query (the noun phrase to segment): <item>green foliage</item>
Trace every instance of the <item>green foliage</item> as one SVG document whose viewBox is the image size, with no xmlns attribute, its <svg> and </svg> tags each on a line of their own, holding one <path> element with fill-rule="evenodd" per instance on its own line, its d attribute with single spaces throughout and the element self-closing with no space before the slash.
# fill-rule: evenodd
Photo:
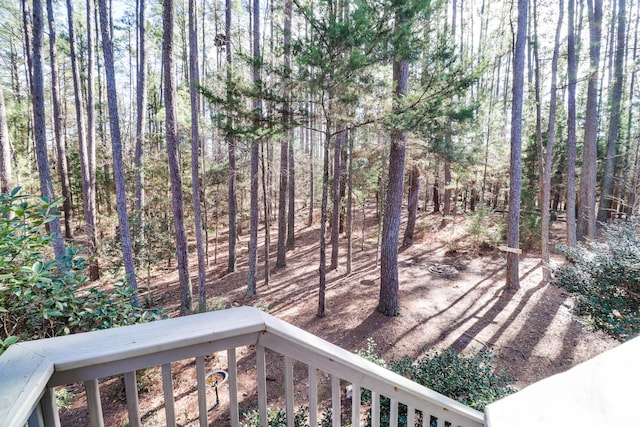
<svg viewBox="0 0 640 427">
<path fill-rule="evenodd" d="M 473 355 L 463 355 L 456 352 L 452 349 L 446 349 L 440 352 L 428 352 L 414 360 L 408 356 L 404 356 L 399 359 L 392 359 L 388 363 L 377 354 L 375 342 L 369 337 L 366 349 L 357 352 L 361 357 L 385 367 L 422 385 L 479 410 L 483 410 L 486 405 L 515 391 L 509 384 L 512 380 L 501 372 L 496 372 L 492 365 L 496 357 L 487 352 L 480 352 Z M 380 406 L 380 419 L 382 427 L 389 427 L 390 401 L 387 397 L 381 397 Z M 398 414 L 398 426 L 407 427 L 407 407 L 400 404 Z M 367 390 L 362 390 L 362 402 L 371 403 L 371 392 Z M 430 425 L 436 425 L 436 419 L 431 418 Z"/>
<path fill-rule="evenodd" d="M 267 427 L 287 427 L 286 418 L 286 413 L 284 409 L 280 408 L 269 408 L 267 411 Z M 257 427 L 261 426 L 257 409 L 250 412 L 243 412 L 244 420 L 239 424 L 243 427 Z M 300 407 L 295 411 L 294 420 L 294 427 L 304 427 L 308 425 L 308 407 Z"/>
<path fill-rule="evenodd" d="M 622 341 L 637 335 L 640 331 L 640 218 L 632 218 L 626 221 L 619 220 L 603 226 L 603 242 L 593 242 L 573 248 L 559 247 L 558 249 L 570 262 L 552 270 L 554 278 L 552 283 L 565 289 L 575 295 L 575 312 L 585 318 L 587 322 L 597 329 L 602 330 Z"/>
<path fill-rule="evenodd" d="M 469 223 L 467 227 L 467 233 L 473 237 L 473 243 L 476 248 L 480 248 L 484 247 L 493 248 L 497 247 L 503 239 L 504 230 L 504 226 L 501 221 L 497 221 L 492 217 L 491 210 L 483 205 L 477 207 L 476 211 L 469 214 Z"/>
<path fill-rule="evenodd" d="M 214 311 L 223 310 L 229 307 L 229 302 L 228 298 L 224 297 L 214 297 L 207 300 L 207 311 Z"/>
<path fill-rule="evenodd" d="M 486 405 L 516 391 L 509 384 L 512 380 L 501 372 L 496 372 L 493 366 L 496 357 L 488 352 L 479 352 L 472 355 L 459 354 L 454 350 L 449 348 L 439 352 L 435 351 L 428 352 L 414 360 L 406 356 L 390 362 L 390 369 L 418 383 L 474 408 L 482 411 Z"/>
<path fill-rule="evenodd" d="M 76 397 L 76 394 L 63 387 L 58 389 L 55 391 L 56 403 L 58 408 L 65 409 L 70 409 L 72 403 Z"/>
<path fill-rule="evenodd" d="M 0 321 L 0 339 L 4 338 L 2 349 L 16 341 L 16 336 L 22 339 L 35 339 L 97 329 L 109 328 L 158 318 L 163 314 L 156 310 L 145 310 L 131 305 L 130 301 L 135 291 L 129 288 L 121 280 L 110 292 L 86 286 L 87 279 L 84 273 L 87 264 L 76 249 L 69 248 L 61 260 L 52 259 L 49 245 L 51 237 L 45 230 L 45 225 L 58 215 L 54 210 L 62 201 L 61 199 L 51 202 L 45 199 L 19 194 L 20 187 L 8 194 L 0 195 Z"/>
</svg>

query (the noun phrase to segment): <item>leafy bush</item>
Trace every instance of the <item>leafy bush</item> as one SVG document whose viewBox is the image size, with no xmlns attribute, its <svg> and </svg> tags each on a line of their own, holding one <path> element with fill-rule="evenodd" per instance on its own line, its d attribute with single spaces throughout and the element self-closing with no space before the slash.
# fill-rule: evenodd
<svg viewBox="0 0 640 427">
<path fill-rule="evenodd" d="M 65 255 L 61 260 L 53 259 L 49 245 L 52 237 L 46 232 L 46 224 L 58 216 L 56 209 L 62 199 L 51 202 L 45 199 L 19 194 L 20 188 L 16 188 L 10 193 L 0 196 L 0 340 L 4 340 L 2 349 L 8 347 L 7 342 L 14 343 L 16 336 L 22 339 L 35 339 L 96 329 L 104 329 L 159 318 L 163 313 L 157 310 L 145 310 L 131 305 L 130 301 L 135 291 L 120 281 L 112 292 L 87 286 L 84 273 L 87 263 L 79 255 L 79 250 L 68 248 Z"/>
<path fill-rule="evenodd" d="M 585 317 L 589 324 L 621 340 L 627 339 L 640 333 L 640 219 L 632 218 L 625 221 L 619 220 L 603 226 L 603 241 L 593 242 L 572 248 L 562 247 L 557 248 L 568 259 L 568 263 L 554 269 L 552 283 L 569 291 L 576 297 L 574 309 L 577 314 Z"/>
<path fill-rule="evenodd" d="M 516 391 L 509 384 L 512 380 L 502 373 L 495 371 L 492 365 L 496 357 L 487 352 L 480 352 L 469 356 L 460 354 L 451 349 L 446 349 L 440 352 L 428 352 L 414 360 L 407 356 L 387 362 L 376 353 L 376 344 L 372 339 L 368 339 L 366 349 L 361 350 L 357 353 L 366 359 L 385 367 L 422 385 L 460 402 L 482 411 L 486 405 Z M 380 403 L 380 421 L 381 427 L 388 427 L 390 414 L 390 399 L 382 397 Z M 407 407 L 400 404 L 398 412 L 398 426 L 407 427 Z M 362 390 L 362 403 L 371 404 L 371 392 L 367 390 Z M 434 427 L 437 423 L 436 418 L 431 418 L 430 425 Z M 370 417 L 366 425 L 371 425 Z"/>
<path fill-rule="evenodd" d="M 280 408 L 269 408 L 267 412 L 267 427 L 285 427 L 287 426 L 285 409 Z M 244 420 L 239 424 L 243 427 L 260 427 L 260 423 L 258 411 L 255 410 L 243 413 Z M 304 427 L 308 425 L 308 407 L 301 407 L 295 412 L 294 419 L 294 427 Z"/>
<path fill-rule="evenodd" d="M 474 246 L 479 249 L 482 248 L 495 248 L 502 242 L 505 229 L 503 222 L 500 220 L 497 221 L 490 209 L 480 204 L 476 210 L 468 215 L 469 223 L 466 230 L 468 234 L 472 236 Z"/>
<path fill-rule="evenodd" d="M 515 391 L 509 384 L 512 380 L 501 372 L 496 372 L 493 366 L 496 357 L 488 352 L 484 351 L 469 355 L 458 354 L 455 350 L 449 348 L 438 352 L 428 352 L 414 360 L 407 356 L 390 362 L 390 369 L 420 384 L 476 409 L 482 411 L 485 406 Z"/>
</svg>

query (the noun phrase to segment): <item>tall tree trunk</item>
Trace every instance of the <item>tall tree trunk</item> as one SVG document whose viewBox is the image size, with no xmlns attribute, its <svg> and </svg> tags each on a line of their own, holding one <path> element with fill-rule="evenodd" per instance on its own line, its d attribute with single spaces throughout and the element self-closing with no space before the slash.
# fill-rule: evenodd
<svg viewBox="0 0 640 427">
<path fill-rule="evenodd" d="M 54 137 L 58 159 L 57 166 L 57 170 L 61 185 L 62 195 L 65 199 L 63 204 L 65 231 L 65 237 L 69 239 L 73 238 L 72 225 L 73 216 L 72 199 L 68 170 L 65 144 L 62 137 L 62 115 L 60 103 L 57 60 L 56 50 L 56 36 L 52 0 L 47 0 L 47 9 L 49 33 L 49 47 L 51 74 L 51 91 L 53 110 Z"/>
<path fill-rule="evenodd" d="M 174 227 L 179 278 L 181 293 L 180 315 L 185 315 L 190 313 L 192 309 L 192 289 L 190 277 L 186 235 L 184 221 L 184 206 L 182 188 L 182 180 L 179 159 L 179 141 L 177 124 L 176 85 L 173 62 L 174 42 L 173 38 L 174 30 L 174 19 L 173 0 L 163 0 L 163 26 L 162 59 L 164 74 L 165 121 L 166 131 L 166 145 L 168 157 L 169 177 L 171 186 Z"/>
<path fill-rule="evenodd" d="M 326 265 L 326 233 L 328 214 L 329 171 L 329 148 L 331 140 L 331 126 L 332 124 L 330 119 L 332 94 L 330 92 L 328 96 L 329 102 L 328 115 L 325 111 L 325 127 L 323 149 L 323 168 L 322 191 L 321 209 L 320 232 L 319 244 L 320 248 L 319 279 L 319 296 L 317 317 L 325 317 L 325 299 L 327 266 Z"/>
<path fill-rule="evenodd" d="M 577 73 L 577 63 L 574 19 L 575 13 L 575 0 L 568 0 L 568 32 L 567 45 L 568 89 L 567 110 L 568 114 L 567 121 L 567 192 L 566 196 L 567 240 L 568 246 L 573 247 L 577 244 L 576 223 L 576 161 L 577 157 L 576 146 L 576 95 Z"/>
<path fill-rule="evenodd" d="M 336 269 L 338 265 L 339 247 L 339 238 L 340 232 L 339 228 L 340 218 L 341 198 L 340 196 L 342 144 L 345 136 L 345 131 L 341 125 L 341 128 L 334 139 L 333 177 L 332 188 L 332 209 L 331 232 L 331 241 L 332 245 L 330 270 Z"/>
<path fill-rule="evenodd" d="M 451 173 L 451 160 L 445 157 L 444 164 L 444 198 L 443 215 L 451 215 L 452 213 L 451 197 L 452 193 L 451 188 L 451 182 L 452 178 Z M 449 142 L 447 145 L 451 147 L 451 135 L 446 135 Z"/>
<path fill-rule="evenodd" d="M 0 193 L 5 194 L 12 190 L 14 185 L 13 180 L 11 157 L 12 159 L 11 146 L 8 128 L 7 118 L 2 85 L 0 83 Z"/>
<path fill-rule="evenodd" d="M 314 198 L 315 200 L 314 187 L 315 176 L 314 173 L 314 148 L 315 132 L 313 129 L 315 128 L 314 105 L 312 102 L 308 102 L 310 114 L 308 121 L 309 131 L 308 129 L 309 149 L 308 156 L 309 178 L 309 203 L 307 225 L 309 228 L 313 224 L 314 206 Z"/>
<path fill-rule="evenodd" d="M 406 137 L 404 129 L 396 127 L 391 130 L 390 139 L 389 168 L 388 184 L 385 200 L 380 251 L 381 261 L 380 291 L 379 296 L 378 311 L 387 316 L 394 316 L 399 314 L 400 310 L 399 298 L 398 257 L 398 244 L 403 194 L 405 160 L 406 152 Z M 393 62 L 393 71 L 394 97 L 393 113 L 399 117 L 402 113 L 402 100 L 407 92 L 409 63 L 398 53 Z M 394 32 L 397 37 L 401 37 L 401 33 L 406 29 L 405 19 L 401 10 L 396 10 L 395 15 L 396 22 Z M 401 44 L 400 39 L 396 43 Z"/>
<path fill-rule="evenodd" d="M 348 157 L 349 161 L 348 166 L 348 173 L 347 184 L 348 188 L 347 193 L 347 261 L 346 274 L 350 275 L 352 272 L 353 244 L 353 189 L 353 142 L 354 138 L 353 131 L 349 131 L 348 136 Z"/>
<path fill-rule="evenodd" d="M 198 297 L 199 311 L 206 311 L 206 283 L 205 270 L 206 264 L 204 246 L 202 218 L 200 177 L 199 164 L 200 143 L 199 130 L 199 105 L 198 92 L 195 84 L 199 82 L 199 75 L 197 30 L 196 26 L 197 18 L 197 9 L 196 0 L 189 0 L 189 69 L 190 79 L 189 83 L 190 91 L 191 113 L 191 164 L 192 194 L 194 214 L 194 223 L 196 238 L 196 245 L 198 264 Z"/>
<path fill-rule="evenodd" d="M 80 74 L 80 67 L 77 50 L 73 6 L 72 0 L 67 0 L 68 29 L 69 33 L 69 42 L 73 80 L 78 138 L 83 195 L 83 204 L 86 226 L 89 231 L 95 228 L 95 222 L 90 203 L 91 195 L 91 174 L 89 166 L 89 156 L 86 137 L 85 136 L 85 118 L 82 91 L 82 84 Z"/>
<path fill-rule="evenodd" d="M 553 156 L 553 150 L 555 139 L 555 127 L 557 104 L 557 74 L 560 38 L 564 13 L 564 0 L 559 0 L 559 13 L 554 42 L 554 46 L 551 69 L 551 83 L 548 126 L 547 129 L 547 144 L 545 156 L 540 158 L 543 166 L 543 173 L 541 177 L 541 191 L 542 195 L 541 214 L 541 237 L 543 270 L 543 280 L 550 280 L 550 250 L 549 239 L 550 217 L 551 181 L 551 172 Z"/>
<path fill-rule="evenodd" d="M 237 215 L 236 168 L 236 160 L 235 145 L 236 141 L 231 129 L 233 125 L 231 114 L 227 111 L 225 137 L 228 149 L 229 172 L 228 181 L 228 225 L 229 229 L 228 254 L 228 260 L 227 273 L 235 272 L 236 264 Z M 231 87 L 232 77 L 231 27 L 232 9 L 232 5 L 231 0 L 225 0 L 225 41 L 226 63 L 226 94 L 227 104 L 230 105 L 232 101 L 232 91 Z"/>
<path fill-rule="evenodd" d="M 417 214 L 418 202 L 420 191 L 420 170 L 417 164 L 414 164 L 411 172 L 411 184 L 409 192 L 408 207 L 407 205 L 408 216 L 402 245 L 406 247 L 411 246 L 414 240 L 414 232 Z"/>
<path fill-rule="evenodd" d="M 286 267 L 286 213 L 288 189 L 288 161 L 289 131 L 287 131 L 285 136 L 282 140 L 280 146 L 280 170 L 279 193 L 278 216 L 277 258 L 276 263 L 276 268 L 281 268 Z M 288 112 L 286 106 L 283 115 L 284 124 L 288 122 Z"/>
<path fill-rule="evenodd" d="M 251 146 L 250 198 L 250 229 L 249 252 L 249 263 L 247 295 L 252 296 L 256 295 L 257 265 L 258 221 L 258 191 L 259 141 L 255 137 Z M 253 81 L 256 90 L 260 90 L 260 85 L 261 77 L 259 61 L 261 56 L 260 49 L 260 0 L 253 0 L 252 16 L 253 20 L 253 25 L 252 29 L 253 35 L 253 63 L 252 67 Z M 254 124 L 258 126 L 261 113 L 261 101 L 259 96 L 255 96 L 253 102 L 253 114 L 255 115 Z M 269 219 L 265 217 L 265 222 Z"/>
<path fill-rule="evenodd" d="M 102 35 L 102 41 L 107 90 L 107 94 L 113 163 L 113 170 L 116 193 L 116 204 L 121 242 L 127 285 L 135 290 L 131 303 L 138 306 L 137 285 L 127 210 L 127 202 L 124 169 L 122 155 L 122 147 L 118 108 L 117 92 L 114 68 L 113 47 L 110 30 L 110 21 L 106 4 L 106 0 L 99 0 L 100 24 Z"/>
<path fill-rule="evenodd" d="M 607 146 L 607 153 L 597 220 L 603 222 L 611 217 L 611 213 L 614 185 L 614 176 L 616 172 L 616 166 L 618 154 L 621 106 L 625 47 L 626 0 L 618 0 L 617 29 L 617 38 L 614 63 L 614 78 L 610 96 L 610 105 L 609 124 Z"/>
<path fill-rule="evenodd" d="M 507 256 L 507 271 L 506 286 L 514 292 L 520 288 L 519 279 L 519 224 L 522 166 L 521 162 L 522 130 L 522 111 L 524 80 L 524 64 L 527 22 L 528 0 L 518 0 L 518 17 L 516 42 L 513 57 L 512 109 L 511 122 L 511 143 L 510 168 L 509 213 L 507 240 L 508 251 Z"/>
<path fill-rule="evenodd" d="M 264 240 L 264 283 L 265 287 L 268 287 L 270 279 L 270 237 L 271 215 L 271 206 L 270 201 L 271 199 L 268 182 L 270 174 L 269 174 L 271 162 L 269 159 L 269 144 L 260 144 L 260 159 L 262 172 L 261 176 L 262 182 L 263 198 L 264 220 Z M 265 149 L 267 152 L 267 162 L 265 162 Z"/>
<path fill-rule="evenodd" d="M 147 104 L 147 76 L 146 69 L 147 65 L 146 52 L 146 13 L 145 9 L 146 0 L 137 0 L 138 42 L 138 50 L 136 96 L 136 135 L 135 156 L 134 160 L 136 176 L 136 195 L 135 199 L 136 219 L 136 225 L 134 233 L 134 237 L 138 245 L 145 241 L 145 227 L 146 223 L 145 210 L 146 205 L 144 160 L 145 149 Z"/>
<path fill-rule="evenodd" d="M 626 131 L 628 140 L 631 141 L 632 137 L 632 126 L 634 115 L 634 107 L 633 109 L 634 102 L 636 74 L 636 70 L 635 67 L 631 73 L 628 106 Z M 627 213 L 629 216 L 634 214 L 636 210 L 635 206 L 637 198 L 638 187 L 640 184 L 640 163 L 636 162 L 634 174 L 632 178 L 631 187 L 629 190 Z M 637 55 L 639 26 L 640 20 L 640 3 L 639 1 L 634 28 L 634 41 L 632 63 L 636 64 Z M 638 151 L 640 148 L 636 146 L 636 160 L 638 157 Z"/>
<path fill-rule="evenodd" d="M 43 12 L 41 0 L 33 0 L 33 51 L 32 62 L 33 88 L 32 97 L 34 116 L 34 130 L 37 164 L 42 196 L 51 201 L 55 199 L 48 158 L 47 148 L 46 125 L 44 95 L 43 62 L 42 44 L 43 40 Z M 56 259 L 62 260 L 65 255 L 65 248 L 59 219 L 55 217 L 48 225 L 52 236 L 52 245 Z"/>
<path fill-rule="evenodd" d="M 580 181 L 580 204 L 577 227 L 577 237 L 579 241 L 585 238 L 594 239 L 596 235 L 596 184 L 597 166 L 598 100 L 598 76 L 599 70 L 602 17 L 602 0 L 587 0 L 589 23 L 589 33 L 590 45 L 589 49 L 590 67 L 590 72 L 588 81 L 587 100 L 585 119 L 584 144 L 582 164 L 582 173 Z"/>
<path fill-rule="evenodd" d="M 288 201 L 287 232 L 287 241 L 286 243 L 287 249 L 293 249 L 295 245 L 295 182 L 295 162 L 293 138 L 293 133 L 289 145 L 289 175 L 288 192 L 289 190 Z"/>
<path fill-rule="evenodd" d="M 89 268 L 89 276 L 91 280 L 98 280 L 100 275 L 98 261 L 96 254 L 97 248 L 97 229 L 96 218 L 97 214 L 96 199 L 96 148 L 94 82 L 94 64 L 95 60 L 94 39 L 94 25 L 92 25 L 94 10 L 94 0 L 87 0 L 86 5 L 87 53 L 87 79 L 86 83 L 87 89 L 87 141 L 88 183 L 88 194 L 84 195 L 87 199 L 86 206 L 88 212 L 85 212 L 86 232 L 90 248 L 88 252 L 90 265 Z"/>
</svg>

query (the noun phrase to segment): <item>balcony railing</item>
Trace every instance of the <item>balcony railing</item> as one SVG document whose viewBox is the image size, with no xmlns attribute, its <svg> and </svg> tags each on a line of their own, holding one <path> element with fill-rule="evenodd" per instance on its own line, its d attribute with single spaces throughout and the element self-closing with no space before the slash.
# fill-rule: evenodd
<svg viewBox="0 0 640 427">
<path fill-rule="evenodd" d="M 205 379 L 205 355 L 227 351 L 229 422 L 234 427 L 240 423 L 236 348 L 247 346 L 255 351 L 257 402 L 260 425 L 266 426 L 271 397 L 267 392 L 266 350 L 277 353 L 284 361 L 284 402 L 288 427 L 294 427 L 294 361 L 308 366 L 308 395 L 305 403 L 309 409 L 308 425 L 317 427 L 320 411 L 319 396 L 330 396 L 333 426 L 341 426 L 341 385 L 351 383 L 351 426 L 358 427 L 369 417 L 373 426 L 381 425 L 381 417 L 392 427 L 397 427 L 402 413 L 402 423 L 412 427 L 421 421 L 422 426 L 483 426 L 483 417 L 481 413 L 366 360 L 255 308 L 242 307 L 143 324 L 15 344 L 0 358 L 0 427 L 60 426 L 60 416 L 56 403 L 54 387 L 74 383 L 84 383 L 90 426 L 105 426 L 98 380 L 124 374 L 129 423 L 133 427 L 142 425 L 136 383 L 137 370 L 161 365 L 167 427 L 176 425 L 171 362 L 195 358 L 200 427 L 208 425 L 208 408 Z M 318 380 L 319 371 L 331 376 L 329 391 L 323 391 Z M 362 390 L 371 390 L 371 404 L 361 405 Z"/>
</svg>

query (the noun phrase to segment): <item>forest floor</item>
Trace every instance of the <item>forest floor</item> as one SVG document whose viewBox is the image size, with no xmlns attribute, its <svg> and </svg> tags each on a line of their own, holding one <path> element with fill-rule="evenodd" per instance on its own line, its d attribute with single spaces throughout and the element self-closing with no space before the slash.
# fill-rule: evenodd
<svg viewBox="0 0 640 427">
<path fill-rule="evenodd" d="M 217 247 L 217 261 L 214 265 L 215 245 L 211 239 L 207 280 L 209 301 L 216 306 L 254 305 L 351 352 L 366 348 L 368 337 L 376 341 L 378 352 L 386 359 L 407 355 L 415 357 L 428 350 L 450 347 L 467 354 L 489 349 L 496 357 L 495 369 L 506 370 L 517 389 L 560 372 L 616 346 L 618 342 L 602 333 L 593 331 L 571 313 L 572 299 L 562 290 L 543 281 L 540 258 L 537 253 L 522 254 L 520 266 L 521 289 L 514 293 L 505 290 L 506 253 L 482 245 L 469 233 L 470 217 L 466 215 L 444 218 L 439 214 L 422 213 L 418 223 L 415 242 L 411 247 L 401 249 L 399 256 L 401 314 L 393 319 L 376 312 L 379 290 L 380 267 L 377 258 L 377 223 L 372 214 L 365 221 L 364 234 L 362 230 L 363 217 L 356 217 L 354 222 L 353 273 L 347 276 L 345 263 L 346 245 L 341 245 L 340 267 L 327 275 L 326 318 L 317 318 L 318 268 L 318 227 L 305 227 L 307 210 L 300 210 L 297 215 L 296 248 L 287 253 L 287 268 L 271 270 L 269 286 L 264 286 L 263 247 L 259 248 L 258 297 L 246 297 L 247 234 L 242 235 L 239 243 L 237 272 L 226 275 L 226 244 Z M 191 360 L 173 365 L 177 423 L 181 426 L 197 426 L 197 402 L 195 382 L 195 363 Z M 143 373 L 140 399 L 144 426 L 165 426 L 163 397 L 159 368 Z M 127 418 L 122 379 L 116 378 L 102 383 L 102 402 L 106 426 L 125 426 Z M 168 310 L 171 316 L 177 316 L 180 297 L 176 271 L 156 271 L 150 280 L 154 302 Z M 88 425 L 85 400 L 79 384 L 67 388 L 76 394 L 70 409 L 61 411 L 63 425 L 76 426 Z M 254 409 L 255 380 L 239 374 L 239 389 L 244 390 L 240 409 Z M 209 412 L 210 425 L 226 425 L 229 419 L 223 415 L 228 400 L 221 388 L 219 406 Z M 226 356 L 221 353 L 207 359 L 207 370 L 226 369 Z M 272 265 L 275 266 L 275 245 L 277 230 L 272 226 Z M 563 223 L 555 223 L 552 230 L 556 236 L 564 236 Z M 192 283 L 196 283 L 197 266 L 192 255 Z M 488 218 L 489 225 L 504 222 L 504 218 Z M 209 389 L 208 400 L 215 403 L 215 397 Z M 221 234 L 218 242 L 226 242 L 226 234 Z M 562 262 L 562 258 L 556 255 L 553 262 Z M 277 391 L 279 383 L 269 387 Z"/>
</svg>

